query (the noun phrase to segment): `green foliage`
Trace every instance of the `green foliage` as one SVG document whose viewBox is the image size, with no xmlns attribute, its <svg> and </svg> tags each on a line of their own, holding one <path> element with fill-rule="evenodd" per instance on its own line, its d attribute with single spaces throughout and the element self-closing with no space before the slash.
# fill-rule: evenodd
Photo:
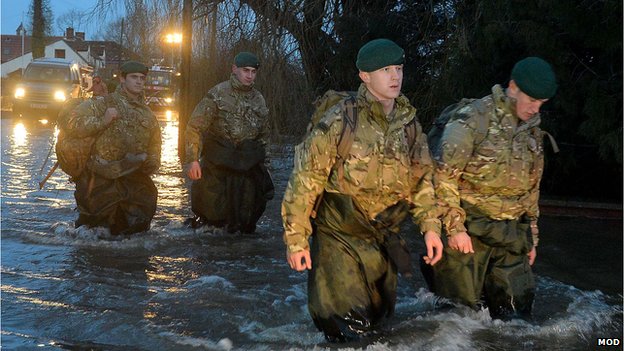
<svg viewBox="0 0 624 351">
<path fill-rule="evenodd" d="M 264 76 L 265 68 L 259 73 L 258 86 L 267 91 L 267 100 L 277 115 L 273 117 L 282 132 L 301 132 L 310 115 L 309 103 L 327 89 L 352 90 L 360 83 L 354 61 L 359 48 L 371 39 L 384 38 L 393 40 L 406 50 L 403 91 L 417 108 L 419 118 L 426 129 L 444 107 L 463 98 L 474 98 L 488 95 L 495 84 L 507 84 L 512 66 L 526 56 L 539 56 L 551 63 L 558 78 L 559 89 L 555 97 L 542 107 L 542 127 L 554 135 L 563 151 L 556 155 L 548 154 L 542 190 L 553 195 L 577 193 L 585 186 L 588 195 L 622 199 L 622 2 L 618 0 L 589 1 L 529 0 L 426 0 L 290 0 L 275 2 L 260 0 L 217 1 L 197 0 L 197 8 L 211 8 L 215 3 L 233 13 L 248 13 L 253 10 L 253 19 L 261 24 L 253 26 L 253 35 L 246 34 L 252 26 L 241 26 L 238 40 L 226 41 L 225 47 L 232 48 L 241 40 L 248 40 L 242 47 L 257 47 L 271 63 L 270 75 Z M 598 186 L 586 188 L 586 184 L 594 182 Z"/>
<path fill-rule="evenodd" d="M 33 0 L 29 10 L 29 15 L 31 19 L 32 35 L 32 52 L 33 58 L 40 58 L 45 56 L 45 37 L 50 35 L 53 15 L 50 7 L 49 0 Z"/>
</svg>

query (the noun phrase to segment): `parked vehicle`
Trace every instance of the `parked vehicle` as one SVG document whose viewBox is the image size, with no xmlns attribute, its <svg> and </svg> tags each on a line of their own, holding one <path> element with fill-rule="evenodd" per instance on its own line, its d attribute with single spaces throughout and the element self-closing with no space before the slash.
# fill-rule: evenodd
<svg viewBox="0 0 624 351">
<path fill-rule="evenodd" d="M 74 98 L 87 98 L 86 83 L 82 74 L 89 71 L 90 67 L 82 67 L 77 63 L 61 59 L 44 58 L 34 60 L 26 67 L 20 81 L 16 86 L 14 97 L 13 113 L 17 116 L 38 118 L 44 115 L 51 119 L 55 119 L 65 101 Z"/>
</svg>

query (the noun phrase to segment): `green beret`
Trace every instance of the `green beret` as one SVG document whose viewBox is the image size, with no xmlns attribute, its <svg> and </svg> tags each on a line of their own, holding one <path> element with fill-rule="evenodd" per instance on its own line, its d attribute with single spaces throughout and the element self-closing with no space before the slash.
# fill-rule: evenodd
<svg viewBox="0 0 624 351">
<path fill-rule="evenodd" d="M 557 85 L 555 75 L 550 65 L 542 59 L 537 57 L 528 57 L 516 63 L 512 71 L 511 76 L 521 91 L 533 98 L 538 99 L 549 99 L 555 95 L 557 89 Z"/>
<path fill-rule="evenodd" d="M 252 67 L 257 69 L 259 67 L 260 63 L 257 57 L 253 54 L 249 52 L 240 52 L 235 56 L 234 63 L 237 67 Z"/>
<path fill-rule="evenodd" d="M 362 46 L 357 55 L 356 67 L 361 71 L 366 72 L 371 72 L 390 65 L 399 65 L 405 63 L 405 55 L 404 50 L 391 40 L 385 39 L 375 39 Z"/>
<path fill-rule="evenodd" d="M 126 75 L 132 73 L 141 73 L 147 75 L 148 71 L 148 67 L 141 63 L 136 61 L 126 61 L 120 68 L 122 75 Z"/>
</svg>

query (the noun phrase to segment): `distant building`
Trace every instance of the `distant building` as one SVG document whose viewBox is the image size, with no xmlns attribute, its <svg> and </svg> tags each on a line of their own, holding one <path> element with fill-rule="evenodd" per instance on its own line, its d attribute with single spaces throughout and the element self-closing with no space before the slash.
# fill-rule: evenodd
<svg viewBox="0 0 624 351">
<path fill-rule="evenodd" d="M 46 37 L 45 58 L 60 58 L 76 62 L 82 65 L 87 65 L 98 71 L 104 78 L 111 78 L 113 73 L 117 71 L 121 63 L 129 59 L 137 59 L 137 55 L 122 48 L 118 43 L 111 41 L 85 41 L 85 32 L 74 32 L 74 28 L 68 27 L 63 37 Z M 15 35 L 1 35 L 0 39 L 1 61 L 1 78 L 7 78 L 14 75 L 19 76 L 21 71 L 32 61 L 32 48 L 31 37 L 24 30 L 21 24 L 17 29 Z"/>
</svg>

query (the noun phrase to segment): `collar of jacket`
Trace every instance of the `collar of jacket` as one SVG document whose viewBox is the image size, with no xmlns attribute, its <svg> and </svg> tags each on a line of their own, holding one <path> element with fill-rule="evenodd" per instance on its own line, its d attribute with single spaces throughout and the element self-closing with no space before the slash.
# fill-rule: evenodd
<svg viewBox="0 0 624 351">
<path fill-rule="evenodd" d="M 358 92 L 358 106 L 364 107 L 360 110 L 369 111 L 371 112 L 367 115 L 386 130 L 389 124 L 396 125 L 396 124 L 407 125 L 416 115 L 416 108 L 412 106 L 406 96 L 401 93 L 395 100 L 395 104 L 393 110 L 390 115 L 386 116 L 382 105 L 375 96 L 372 95 L 364 83 L 361 83 Z"/>
<path fill-rule="evenodd" d="M 116 88 L 115 93 L 117 93 L 121 98 L 125 100 L 129 103 L 140 105 L 145 105 L 145 96 L 143 91 L 139 94 L 137 100 L 129 95 L 126 90 L 123 86 L 123 84 L 119 84 Z"/>
<path fill-rule="evenodd" d="M 501 120 L 506 116 L 510 116 L 513 120 L 511 122 L 515 125 L 517 129 L 527 129 L 538 126 L 541 122 L 541 115 L 538 113 L 526 122 L 519 119 L 516 112 L 516 99 L 508 96 L 502 86 L 498 84 L 492 87 L 492 98 L 495 104 L 498 119 Z"/>
<path fill-rule="evenodd" d="M 243 84 L 239 81 L 234 73 L 231 73 L 230 78 L 230 82 L 233 90 L 245 92 L 248 92 L 252 90 L 254 86 L 254 83 L 248 86 Z"/>
</svg>

